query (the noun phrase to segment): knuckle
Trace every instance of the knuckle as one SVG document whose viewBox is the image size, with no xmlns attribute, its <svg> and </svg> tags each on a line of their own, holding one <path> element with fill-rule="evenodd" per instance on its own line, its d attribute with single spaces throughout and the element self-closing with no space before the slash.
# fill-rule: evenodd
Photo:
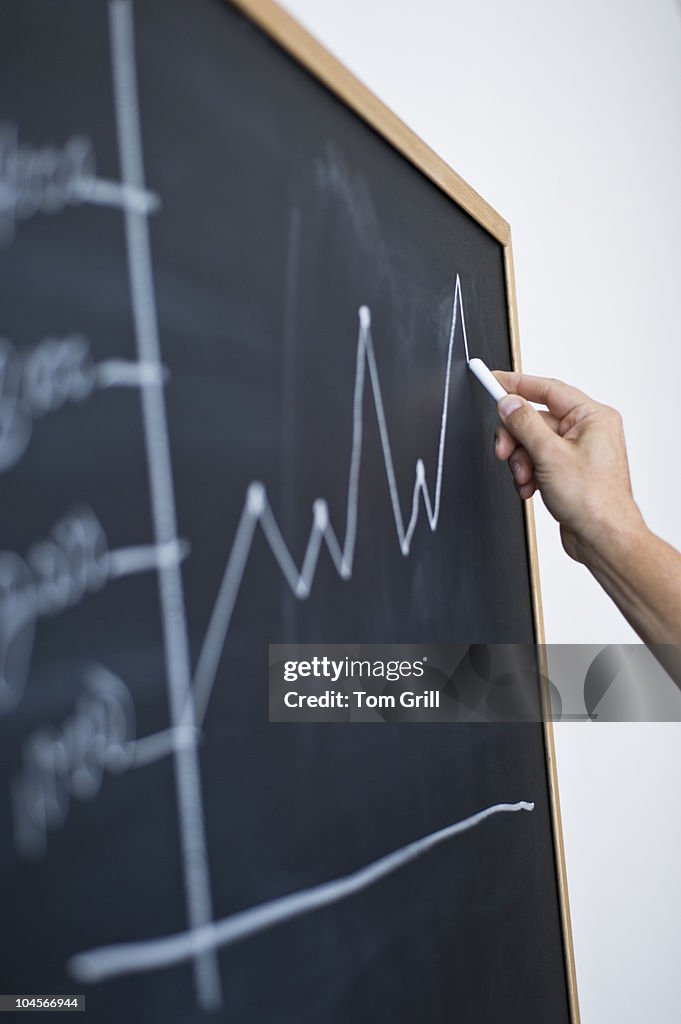
<svg viewBox="0 0 681 1024">
<path fill-rule="evenodd" d="M 560 379 L 555 377 L 550 377 L 546 387 L 545 396 L 548 402 L 551 398 L 551 396 L 556 397 L 556 392 L 560 392 L 565 386 L 564 382 Z"/>
<path fill-rule="evenodd" d="M 512 426 L 522 428 L 528 425 L 532 420 L 534 416 L 534 411 L 531 406 L 523 404 L 511 414 L 510 419 Z"/>
<path fill-rule="evenodd" d="M 603 405 L 602 407 L 604 415 L 614 424 L 622 424 L 622 419 L 621 415 L 618 410 L 608 405 Z"/>
</svg>

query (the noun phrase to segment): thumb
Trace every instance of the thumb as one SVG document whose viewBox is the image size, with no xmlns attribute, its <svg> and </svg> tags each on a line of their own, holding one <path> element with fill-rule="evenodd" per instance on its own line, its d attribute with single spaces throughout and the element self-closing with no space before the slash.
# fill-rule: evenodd
<svg viewBox="0 0 681 1024">
<path fill-rule="evenodd" d="M 524 447 L 535 465 L 546 461 L 560 442 L 558 435 L 550 428 L 536 409 L 524 399 L 516 395 L 506 395 L 498 404 L 498 412 L 503 423 L 516 440 Z"/>
</svg>

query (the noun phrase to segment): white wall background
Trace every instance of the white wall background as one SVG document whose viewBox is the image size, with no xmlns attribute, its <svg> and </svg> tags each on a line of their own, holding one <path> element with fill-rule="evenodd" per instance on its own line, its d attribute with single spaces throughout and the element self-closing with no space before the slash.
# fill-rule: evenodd
<svg viewBox="0 0 681 1024">
<path fill-rule="evenodd" d="M 620 409 L 625 420 L 635 494 L 650 526 L 681 549 L 681 396 L 681 8 L 676 0 L 292 0 L 284 0 L 289 10 L 511 222 L 514 242 L 523 363 L 530 372 L 561 377 Z M 681 725 L 562 725 L 557 730 L 559 773 L 583 1024 L 677 1023 L 681 1018 Z M 538 532 L 547 640 L 553 643 L 627 643 L 635 637 L 586 571 L 563 555 L 555 526 L 538 502 Z"/>
</svg>

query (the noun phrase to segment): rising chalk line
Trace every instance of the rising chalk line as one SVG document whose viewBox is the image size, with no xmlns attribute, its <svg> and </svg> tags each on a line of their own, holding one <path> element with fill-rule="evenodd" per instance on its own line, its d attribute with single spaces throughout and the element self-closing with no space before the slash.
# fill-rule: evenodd
<svg viewBox="0 0 681 1024">
<path fill-rule="evenodd" d="M 243 940 L 254 934 L 354 895 L 414 860 L 437 845 L 477 826 L 494 815 L 534 810 L 534 802 L 519 801 L 492 805 L 462 820 L 439 829 L 377 859 L 348 875 L 276 898 L 239 912 L 200 928 L 153 940 L 112 945 L 83 952 L 72 957 L 67 966 L 74 979 L 86 983 L 94 983 L 119 975 L 170 967 L 189 960 L 200 954 Z"/>
<path fill-rule="evenodd" d="M 200 725 L 204 720 L 256 529 L 259 523 L 287 583 L 296 597 L 303 599 L 309 596 L 322 544 L 326 545 L 339 577 L 346 580 L 352 577 L 355 550 L 363 428 L 363 397 L 367 366 L 377 420 L 389 493 L 399 548 L 404 556 L 408 556 L 419 517 L 421 494 L 431 532 L 437 529 L 440 510 L 453 346 L 459 315 L 466 356 L 468 347 L 460 278 L 457 274 L 454 290 L 444 384 L 434 499 L 430 496 L 423 459 L 416 461 L 410 518 L 406 526 L 402 514 L 371 331 L 371 314 L 366 306 L 360 307 L 353 403 L 352 442 L 347 496 L 345 537 L 342 546 L 330 521 L 327 502 L 320 497 L 312 505 L 313 520 L 302 566 L 298 569 L 283 537 L 270 504 L 264 483 L 253 481 L 247 489 L 246 498 L 226 567 L 196 666 L 193 682 L 194 707 L 188 707 L 189 718 Z"/>
</svg>

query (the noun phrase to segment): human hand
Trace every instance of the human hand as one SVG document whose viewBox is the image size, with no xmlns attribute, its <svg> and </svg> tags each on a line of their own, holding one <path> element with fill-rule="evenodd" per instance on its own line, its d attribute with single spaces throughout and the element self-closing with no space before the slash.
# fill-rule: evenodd
<svg viewBox="0 0 681 1024">
<path fill-rule="evenodd" d="M 502 423 L 496 427 L 495 453 L 498 459 L 508 461 L 519 496 L 525 500 L 539 490 L 548 509 L 560 525 L 562 542 L 567 553 L 577 561 L 588 562 L 591 554 L 615 531 L 644 525 L 632 494 L 621 416 L 617 411 L 594 401 L 580 391 L 557 380 L 495 370 L 495 376 L 509 393 L 497 406 Z M 545 410 L 535 410 L 529 401 L 547 406 Z"/>
</svg>

